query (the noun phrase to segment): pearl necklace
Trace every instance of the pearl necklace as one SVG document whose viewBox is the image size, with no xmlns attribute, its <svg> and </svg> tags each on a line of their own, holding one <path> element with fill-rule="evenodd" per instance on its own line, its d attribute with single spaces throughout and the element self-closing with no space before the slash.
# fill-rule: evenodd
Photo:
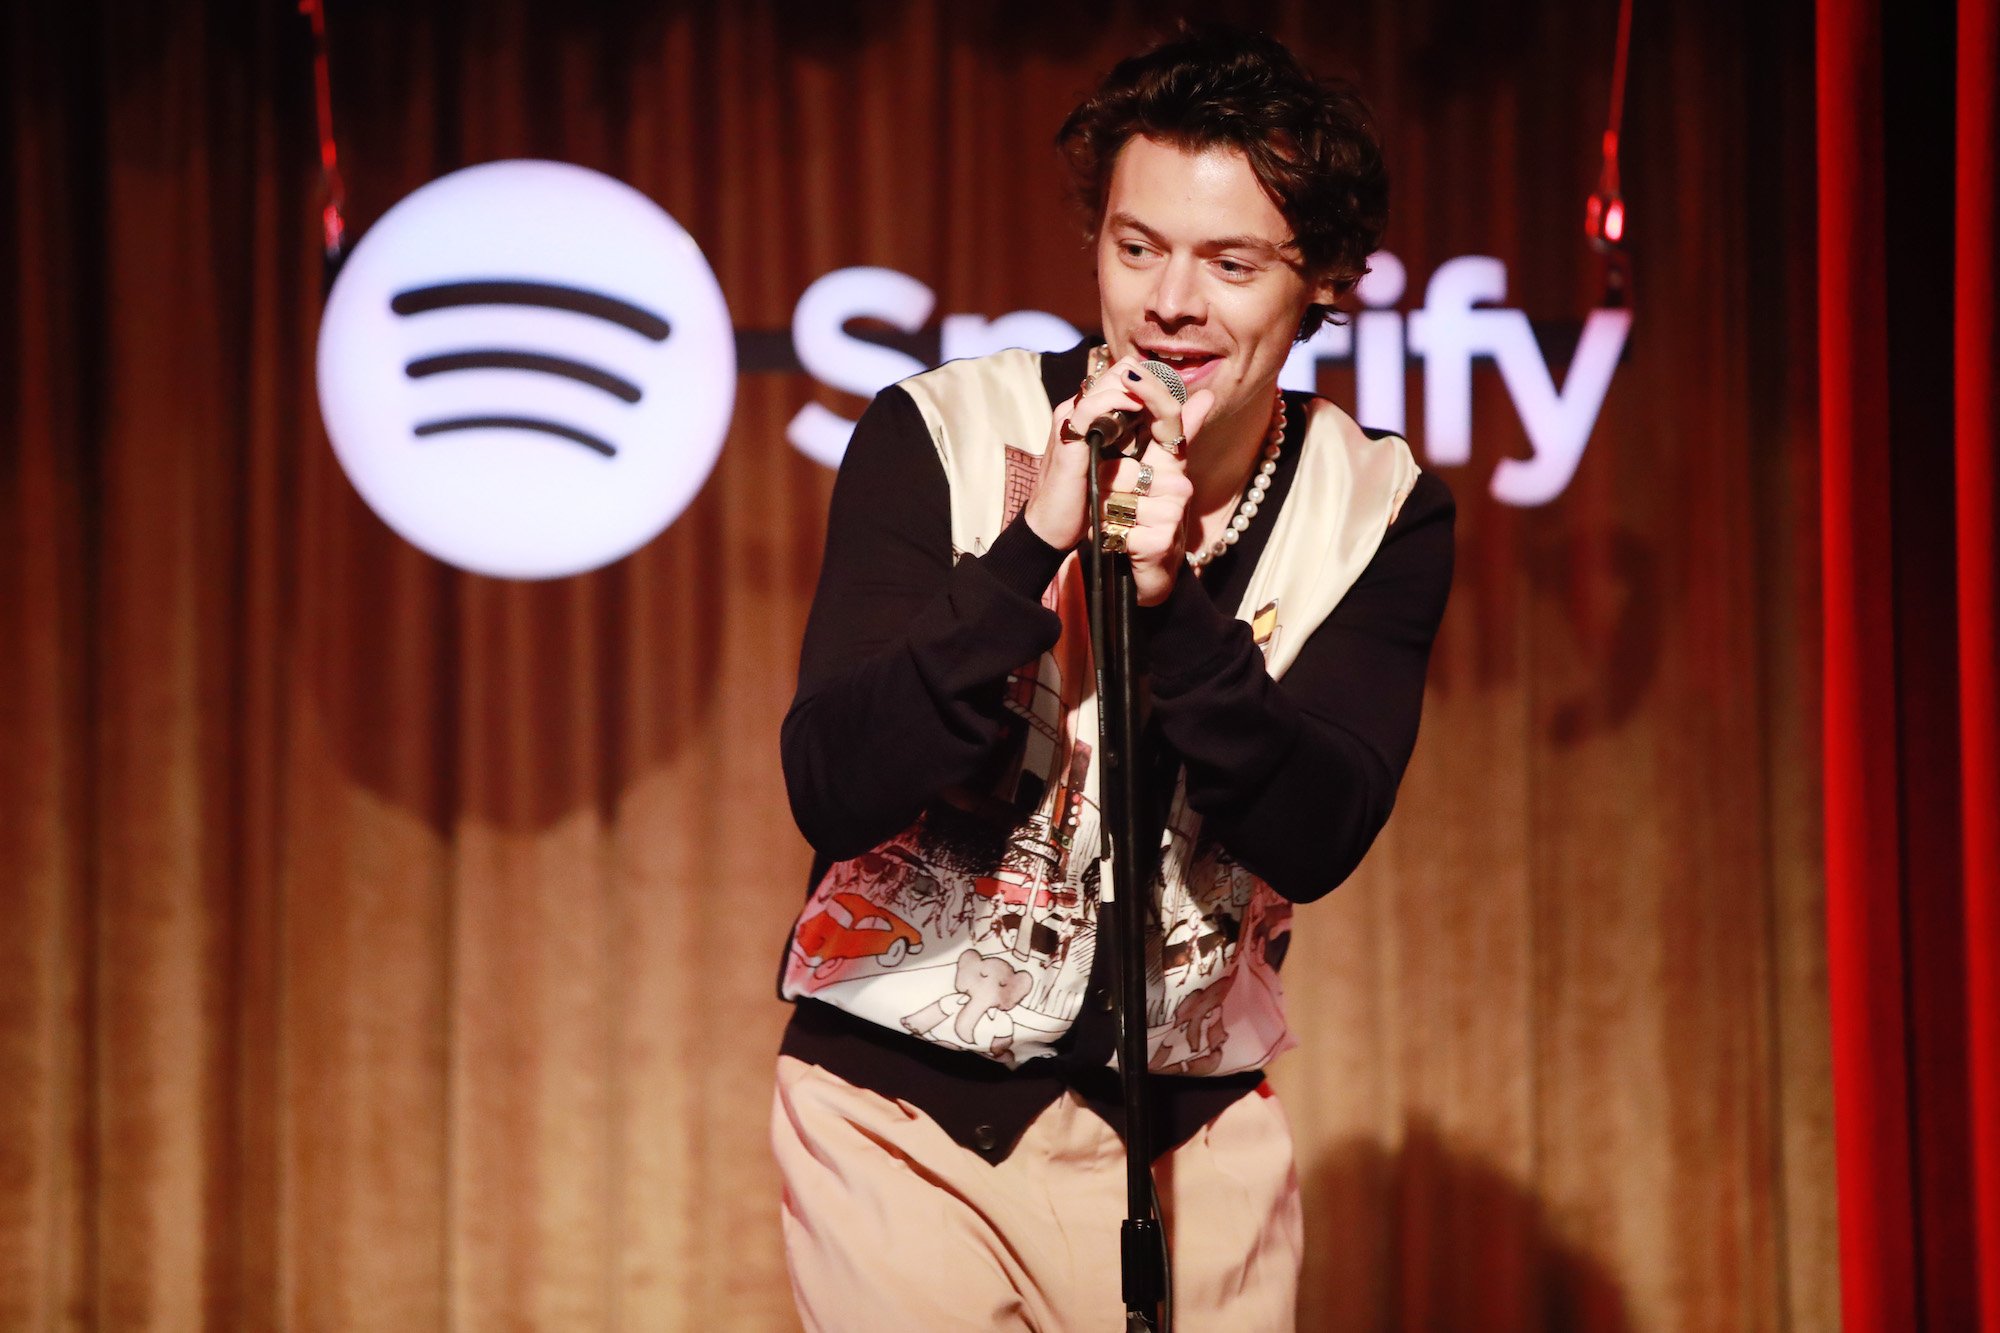
<svg viewBox="0 0 2000 1333">
<path fill-rule="evenodd" d="M 1226 553 L 1242 536 L 1258 513 L 1271 483 L 1280 455 L 1285 422 L 1282 394 L 1276 392 L 1270 433 L 1261 454 L 1261 460 L 1234 515 L 1218 537 L 1205 548 L 1189 551 L 1186 556 L 1189 565 L 1198 573 L 1210 562 Z"/>
</svg>

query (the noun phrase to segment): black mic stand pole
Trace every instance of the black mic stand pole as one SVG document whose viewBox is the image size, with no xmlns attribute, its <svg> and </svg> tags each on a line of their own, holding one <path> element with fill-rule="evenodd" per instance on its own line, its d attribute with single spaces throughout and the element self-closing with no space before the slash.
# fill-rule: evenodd
<svg viewBox="0 0 2000 1333">
<path fill-rule="evenodd" d="M 1096 563 L 1089 606 L 1090 637 L 1099 699 L 1102 823 L 1111 858 L 1109 885 L 1099 876 L 1099 936 L 1109 928 L 1113 984 L 1119 1033 L 1117 1055 L 1124 1101 L 1128 1207 L 1121 1231 L 1121 1283 L 1128 1333 L 1155 1329 L 1166 1284 L 1165 1237 L 1153 1207 L 1152 1130 L 1146 1087 L 1148 1059 L 1145 946 L 1146 902 L 1152 885 L 1138 873 L 1152 864 L 1152 856 L 1138 843 L 1139 770 L 1134 629 L 1136 594 L 1130 557 L 1103 551 L 1103 498 L 1098 463 L 1108 451 L 1103 431 L 1092 428 L 1087 437 L 1093 463 L 1089 470 L 1090 548 Z"/>
</svg>

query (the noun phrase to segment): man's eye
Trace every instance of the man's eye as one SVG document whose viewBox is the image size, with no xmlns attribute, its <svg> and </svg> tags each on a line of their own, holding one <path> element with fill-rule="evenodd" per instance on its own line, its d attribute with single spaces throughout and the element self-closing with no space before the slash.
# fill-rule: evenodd
<svg viewBox="0 0 2000 1333">
<path fill-rule="evenodd" d="M 1247 276 L 1253 271 L 1248 265 L 1236 260 L 1225 259 L 1218 261 L 1218 266 L 1226 276 L 1235 277 Z"/>
</svg>

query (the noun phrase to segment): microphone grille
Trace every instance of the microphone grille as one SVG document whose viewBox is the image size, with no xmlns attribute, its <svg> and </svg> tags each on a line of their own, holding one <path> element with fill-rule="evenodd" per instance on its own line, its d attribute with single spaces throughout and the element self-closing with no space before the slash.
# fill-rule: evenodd
<svg viewBox="0 0 2000 1333">
<path fill-rule="evenodd" d="M 1147 360 L 1142 362 L 1140 368 L 1150 373 L 1164 384 L 1177 402 L 1184 405 L 1188 399 L 1184 383 L 1178 373 L 1170 366 L 1158 360 Z"/>
</svg>

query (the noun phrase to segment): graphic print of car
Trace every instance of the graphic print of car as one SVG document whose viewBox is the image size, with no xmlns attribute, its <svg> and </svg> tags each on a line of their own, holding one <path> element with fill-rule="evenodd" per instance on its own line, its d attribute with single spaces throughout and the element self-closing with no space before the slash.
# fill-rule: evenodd
<svg viewBox="0 0 2000 1333">
<path fill-rule="evenodd" d="M 838 961 L 876 956 L 886 968 L 898 966 L 908 954 L 922 952 L 922 935 L 918 929 L 886 909 L 855 893 L 842 892 L 833 894 L 822 911 L 799 923 L 795 946 L 809 967 L 822 974 Z"/>
</svg>

